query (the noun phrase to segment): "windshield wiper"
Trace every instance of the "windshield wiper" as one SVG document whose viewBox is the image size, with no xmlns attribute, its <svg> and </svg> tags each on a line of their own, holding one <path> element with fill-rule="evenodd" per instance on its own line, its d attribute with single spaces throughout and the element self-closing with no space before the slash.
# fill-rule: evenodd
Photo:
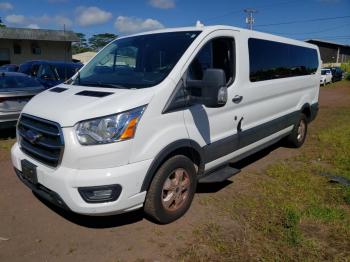
<svg viewBox="0 0 350 262">
<path fill-rule="evenodd" d="M 126 89 L 128 88 L 120 85 L 110 83 L 94 82 L 87 82 L 81 81 L 80 76 L 80 74 L 78 74 L 77 78 L 78 82 L 77 80 L 78 83 L 74 82 L 75 85 L 85 86 L 98 87 L 112 88 L 121 89 Z"/>
<path fill-rule="evenodd" d="M 108 83 L 99 83 L 101 82 L 97 83 L 96 84 L 101 87 L 111 88 L 124 89 L 128 89 L 125 87 L 120 85 Z"/>
</svg>

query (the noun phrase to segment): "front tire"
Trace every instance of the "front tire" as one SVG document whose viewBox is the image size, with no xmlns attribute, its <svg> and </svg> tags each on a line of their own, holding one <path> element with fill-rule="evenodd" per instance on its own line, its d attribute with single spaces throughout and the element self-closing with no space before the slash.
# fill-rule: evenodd
<svg viewBox="0 0 350 262">
<path fill-rule="evenodd" d="M 166 224 L 174 221 L 184 215 L 189 208 L 193 199 L 197 187 L 196 171 L 193 162 L 188 157 L 181 155 L 177 155 L 168 159 L 158 170 L 154 177 L 147 193 L 144 208 L 145 213 L 153 220 L 161 224 Z"/>
<path fill-rule="evenodd" d="M 292 147 L 297 148 L 301 147 L 304 143 L 307 135 L 307 131 L 308 123 L 306 116 L 303 114 L 301 114 L 298 122 L 294 127 L 291 134 L 287 137 L 287 143 Z"/>
</svg>

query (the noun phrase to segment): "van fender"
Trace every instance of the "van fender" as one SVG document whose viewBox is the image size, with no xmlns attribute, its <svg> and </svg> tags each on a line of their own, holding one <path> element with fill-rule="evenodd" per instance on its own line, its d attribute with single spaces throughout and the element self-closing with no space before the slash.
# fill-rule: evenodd
<svg viewBox="0 0 350 262">
<path fill-rule="evenodd" d="M 154 176 L 158 169 L 168 158 L 174 154 L 181 153 L 181 150 L 185 150 L 182 152 L 188 152 L 189 149 L 196 153 L 199 157 L 198 174 L 200 175 L 204 170 L 204 154 L 203 149 L 198 143 L 193 140 L 189 139 L 182 139 L 173 142 L 168 145 L 159 152 L 154 159 L 149 168 L 147 172 L 141 187 L 141 191 L 139 192 L 147 191 L 152 181 Z"/>
</svg>

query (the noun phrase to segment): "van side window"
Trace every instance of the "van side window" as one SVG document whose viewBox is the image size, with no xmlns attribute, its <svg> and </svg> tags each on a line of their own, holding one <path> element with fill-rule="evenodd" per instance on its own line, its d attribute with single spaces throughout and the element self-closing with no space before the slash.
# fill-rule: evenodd
<svg viewBox="0 0 350 262">
<path fill-rule="evenodd" d="M 250 70 L 250 81 L 254 82 L 274 79 L 307 75 L 315 73 L 318 67 L 318 55 L 316 49 L 299 46 L 261 39 L 250 38 L 248 41 Z"/>
<path fill-rule="evenodd" d="M 203 75 L 205 70 L 211 68 L 220 69 L 224 70 L 226 77 L 227 83 L 228 85 L 233 82 L 234 78 L 234 41 L 232 38 L 228 38 L 222 37 L 213 40 L 207 43 L 200 51 L 194 59 L 189 67 L 187 77 L 192 80 L 203 80 Z"/>
</svg>

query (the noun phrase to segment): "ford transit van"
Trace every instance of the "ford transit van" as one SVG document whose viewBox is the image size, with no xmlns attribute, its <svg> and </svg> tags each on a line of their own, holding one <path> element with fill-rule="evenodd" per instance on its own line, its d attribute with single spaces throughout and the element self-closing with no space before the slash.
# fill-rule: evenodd
<svg viewBox="0 0 350 262">
<path fill-rule="evenodd" d="M 315 117 L 317 112 L 320 81 L 320 57 L 318 48 L 312 44 L 263 33 L 227 26 L 209 26 L 159 30 L 120 38 L 109 44 L 67 82 L 52 88 L 34 97 L 24 108 L 17 125 L 17 141 L 12 149 L 12 160 L 16 173 L 23 183 L 37 194 L 58 206 L 80 214 L 93 215 L 106 215 L 120 213 L 142 208 L 147 215 L 159 223 L 168 223 L 182 216 L 189 208 L 196 191 L 197 183 L 211 183 L 223 181 L 239 171 L 229 165 L 284 138 L 291 146 L 300 147 L 305 141 L 308 125 Z"/>
</svg>

